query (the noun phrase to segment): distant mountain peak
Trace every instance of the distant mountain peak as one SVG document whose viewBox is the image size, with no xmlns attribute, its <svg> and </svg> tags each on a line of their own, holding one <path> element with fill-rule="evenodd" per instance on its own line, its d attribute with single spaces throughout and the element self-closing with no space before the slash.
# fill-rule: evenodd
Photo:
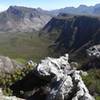
<svg viewBox="0 0 100 100">
<path fill-rule="evenodd" d="M 99 4 L 97 4 L 93 7 L 100 7 L 100 2 Z"/>
<path fill-rule="evenodd" d="M 3 32 L 1 31 L 7 32 L 5 31 L 9 32 L 7 31 L 11 32 L 15 32 L 19 31 L 24 32 L 33 32 L 34 30 L 37 31 L 44 27 L 45 23 L 46 25 L 47 23 L 51 18 L 52 17 L 43 10 L 39 8 L 38 9 L 34 8 L 30 8 L 21 6 L 10 6 L 7 10 L 1 13 L 0 14 L 0 31 Z"/>
<path fill-rule="evenodd" d="M 78 8 L 85 7 L 89 7 L 85 5 L 80 5 Z"/>
</svg>

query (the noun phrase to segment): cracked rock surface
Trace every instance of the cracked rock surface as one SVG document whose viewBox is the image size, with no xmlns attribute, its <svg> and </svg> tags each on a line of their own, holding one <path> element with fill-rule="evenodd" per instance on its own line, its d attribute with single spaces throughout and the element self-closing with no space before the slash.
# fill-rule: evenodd
<svg viewBox="0 0 100 100">
<path fill-rule="evenodd" d="M 76 70 L 76 68 L 70 66 L 69 62 L 68 61 L 69 55 L 67 54 L 64 56 L 62 56 L 58 58 L 54 58 L 48 57 L 43 60 L 38 64 L 37 63 L 37 67 L 33 69 L 34 70 L 30 73 L 23 79 L 13 85 L 12 87 L 16 94 L 18 95 L 19 91 L 23 91 L 22 90 L 25 92 L 24 97 L 25 99 L 32 100 L 95 100 L 89 93 L 88 89 L 87 88 L 82 80 L 81 76 L 83 72 L 81 71 L 83 70 Z M 87 75 L 86 73 L 85 75 Z"/>
<path fill-rule="evenodd" d="M 64 55 L 66 56 L 60 56 L 62 57 L 55 59 L 57 58 L 49 58 L 49 57 L 44 60 L 42 60 L 40 64 L 37 67 L 38 74 L 40 77 L 45 76 L 50 76 L 52 73 L 54 76 L 51 81 L 51 87 L 50 87 L 51 89 L 48 95 L 47 96 L 46 100 L 94 100 L 94 98 L 90 95 L 88 90 L 83 81 L 82 80 L 82 79 L 80 75 L 80 71 L 78 71 L 74 69 L 73 70 L 68 62 L 68 54 Z"/>
</svg>

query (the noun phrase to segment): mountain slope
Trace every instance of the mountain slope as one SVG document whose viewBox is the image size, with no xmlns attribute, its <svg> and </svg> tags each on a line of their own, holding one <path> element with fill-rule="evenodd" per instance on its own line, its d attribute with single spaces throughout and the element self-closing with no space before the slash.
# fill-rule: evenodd
<svg viewBox="0 0 100 100">
<path fill-rule="evenodd" d="M 10 32 L 8 31 L 13 32 L 17 32 L 15 31 L 19 32 L 17 31 L 26 32 L 31 32 L 35 30 L 37 31 L 44 27 L 44 26 L 51 18 L 51 16 L 41 9 L 36 9 L 23 7 L 15 6 L 11 6 L 4 12 L 0 13 L 0 31 L 7 32 L 5 31 Z"/>
<path fill-rule="evenodd" d="M 62 14 L 63 15 L 60 15 L 51 19 L 51 20 L 43 29 L 44 32 L 46 36 L 48 36 L 51 40 L 52 38 L 54 42 L 55 41 L 54 47 L 55 47 L 57 51 L 59 51 L 63 49 L 66 51 L 64 52 L 70 52 L 68 51 L 72 52 L 76 50 L 77 50 L 85 45 L 86 45 L 90 42 L 96 43 L 100 43 L 100 18 L 98 17 L 82 16 L 78 16 Z M 54 37 L 55 35 L 55 39 Z"/>
</svg>

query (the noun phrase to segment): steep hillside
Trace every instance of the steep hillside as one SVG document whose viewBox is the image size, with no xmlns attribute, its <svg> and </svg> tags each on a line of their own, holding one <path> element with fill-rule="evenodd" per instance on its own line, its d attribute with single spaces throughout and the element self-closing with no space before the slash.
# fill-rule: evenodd
<svg viewBox="0 0 100 100">
<path fill-rule="evenodd" d="M 100 43 L 100 19 L 99 17 L 81 16 L 77 16 L 65 14 L 60 14 L 59 16 L 52 18 L 50 22 L 43 28 L 43 30 L 46 36 L 55 41 L 54 46 L 55 47 L 57 51 L 62 51 L 63 48 L 64 52 L 63 53 L 68 52 L 70 52 L 68 51 L 73 52 L 81 48 L 82 47 L 89 45 L 92 41 L 95 44 Z"/>
<path fill-rule="evenodd" d="M 35 30 L 37 31 L 44 27 L 44 26 L 51 18 L 51 16 L 41 9 L 37 8 L 39 9 L 29 8 L 17 6 L 10 6 L 7 10 L 1 13 L 0 14 L 0 32 L 20 32 L 18 31 L 25 32 L 31 32 Z"/>
</svg>

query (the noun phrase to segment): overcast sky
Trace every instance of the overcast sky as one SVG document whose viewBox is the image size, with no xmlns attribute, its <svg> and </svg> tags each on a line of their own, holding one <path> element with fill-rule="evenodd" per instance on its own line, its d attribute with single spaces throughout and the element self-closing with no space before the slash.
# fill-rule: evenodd
<svg viewBox="0 0 100 100">
<path fill-rule="evenodd" d="M 98 4 L 96 3 L 100 3 L 100 0 L 0 0 L 0 11 L 2 11 L 6 9 L 11 5 L 23 6 L 35 8 L 39 7 L 47 10 L 55 9 L 67 7 L 68 5 L 68 7 L 71 6 L 77 7 L 78 6 L 82 4 L 89 5 L 87 6 Z"/>
</svg>

